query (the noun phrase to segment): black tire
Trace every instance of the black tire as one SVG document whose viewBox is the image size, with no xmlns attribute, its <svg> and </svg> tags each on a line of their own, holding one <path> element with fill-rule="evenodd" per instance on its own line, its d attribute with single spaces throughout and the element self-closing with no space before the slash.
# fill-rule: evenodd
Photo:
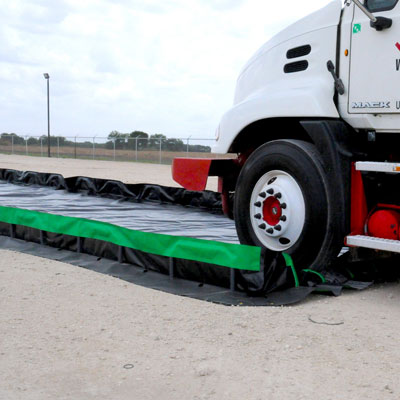
<svg viewBox="0 0 400 400">
<path fill-rule="evenodd" d="M 241 243 L 263 247 L 267 247 L 259 239 L 254 231 L 250 215 L 251 211 L 250 204 L 252 193 L 257 183 L 269 171 L 281 170 L 291 176 L 301 189 L 305 206 L 305 215 L 303 227 L 301 234 L 295 243 L 290 243 L 290 247 L 284 251 L 292 256 L 297 267 L 313 267 L 317 270 L 319 266 L 313 265 L 322 247 L 328 228 L 328 205 L 325 173 L 321 157 L 314 145 L 303 141 L 295 140 L 279 140 L 264 144 L 251 155 L 243 167 L 237 182 L 234 205 L 234 216 L 237 232 Z"/>
</svg>

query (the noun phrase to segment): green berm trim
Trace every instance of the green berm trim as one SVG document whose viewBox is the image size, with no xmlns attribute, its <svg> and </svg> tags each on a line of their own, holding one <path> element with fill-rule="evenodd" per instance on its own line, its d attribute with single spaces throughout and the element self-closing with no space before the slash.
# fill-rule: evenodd
<svg viewBox="0 0 400 400">
<path fill-rule="evenodd" d="M 157 255 L 201 262 L 242 270 L 255 271 L 260 271 L 261 248 L 257 247 L 219 242 L 178 236 L 165 235 L 138 231 L 99 221 L 51 214 L 29 210 L 10 207 L 0 207 L 0 221 L 6 223 L 25 226 L 48 232 L 105 241 L 121 246 Z"/>
</svg>

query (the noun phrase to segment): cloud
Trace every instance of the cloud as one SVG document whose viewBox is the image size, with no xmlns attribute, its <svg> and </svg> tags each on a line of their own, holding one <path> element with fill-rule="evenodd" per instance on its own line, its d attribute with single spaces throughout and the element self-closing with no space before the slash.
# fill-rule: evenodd
<svg viewBox="0 0 400 400">
<path fill-rule="evenodd" d="M 241 6 L 245 3 L 245 0 L 209 0 L 204 3 L 208 3 L 209 6 L 217 10 L 223 10 L 223 11 L 235 9 Z"/>
<path fill-rule="evenodd" d="M 112 130 L 131 131 L 136 129 L 183 137 L 189 135 L 212 138 L 220 117 L 231 105 L 237 75 L 248 58 L 270 37 L 288 24 L 323 5 L 320 0 L 311 0 L 306 3 L 289 0 L 285 4 L 254 0 L 58 0 L 14 0 L 3 7 L 0 17 L 0 131 L 17 131 L 23 134 L 39 134 L 46 129 L 46 96 L 43 72 L 50 73 L 52 124 L 54 134 L 106 135 Z"/>
</svg>

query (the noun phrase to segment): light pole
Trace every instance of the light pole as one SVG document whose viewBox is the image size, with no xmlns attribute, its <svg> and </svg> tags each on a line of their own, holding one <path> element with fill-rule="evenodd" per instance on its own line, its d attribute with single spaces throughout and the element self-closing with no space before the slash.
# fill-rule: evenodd
<svg viewBox="0 0 400 400">
<path fill-rule="evenodd" d="M 194 134 L 190 135 L 187 139 L 187 155 L 189 152 L 189 141 L 190 139 L 193 135 Z"/>
<path fill-rule="evenodd" d="M 50 150 L 50 111 L 49 92 L 49 81 L 50 77 L 48 73 L 44 73 L 43 75 L 47 82 L 47 113 L 48 131 L 48 157 L 51 157 Z"/>
</svg>

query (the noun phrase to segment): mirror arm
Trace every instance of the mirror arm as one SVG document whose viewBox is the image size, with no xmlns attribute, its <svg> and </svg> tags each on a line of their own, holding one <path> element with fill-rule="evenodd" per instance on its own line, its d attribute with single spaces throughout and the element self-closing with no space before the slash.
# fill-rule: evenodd
<svg viewBox="0 0 400 400">
<path fill-rule="evenodd" d="M 371 21 L 371 23 L 376 23 L 377 19 L 372 13 L 368 11 L 362 3 L 358 0 L 352 0 L 360 9 Z"/>
</svg>

